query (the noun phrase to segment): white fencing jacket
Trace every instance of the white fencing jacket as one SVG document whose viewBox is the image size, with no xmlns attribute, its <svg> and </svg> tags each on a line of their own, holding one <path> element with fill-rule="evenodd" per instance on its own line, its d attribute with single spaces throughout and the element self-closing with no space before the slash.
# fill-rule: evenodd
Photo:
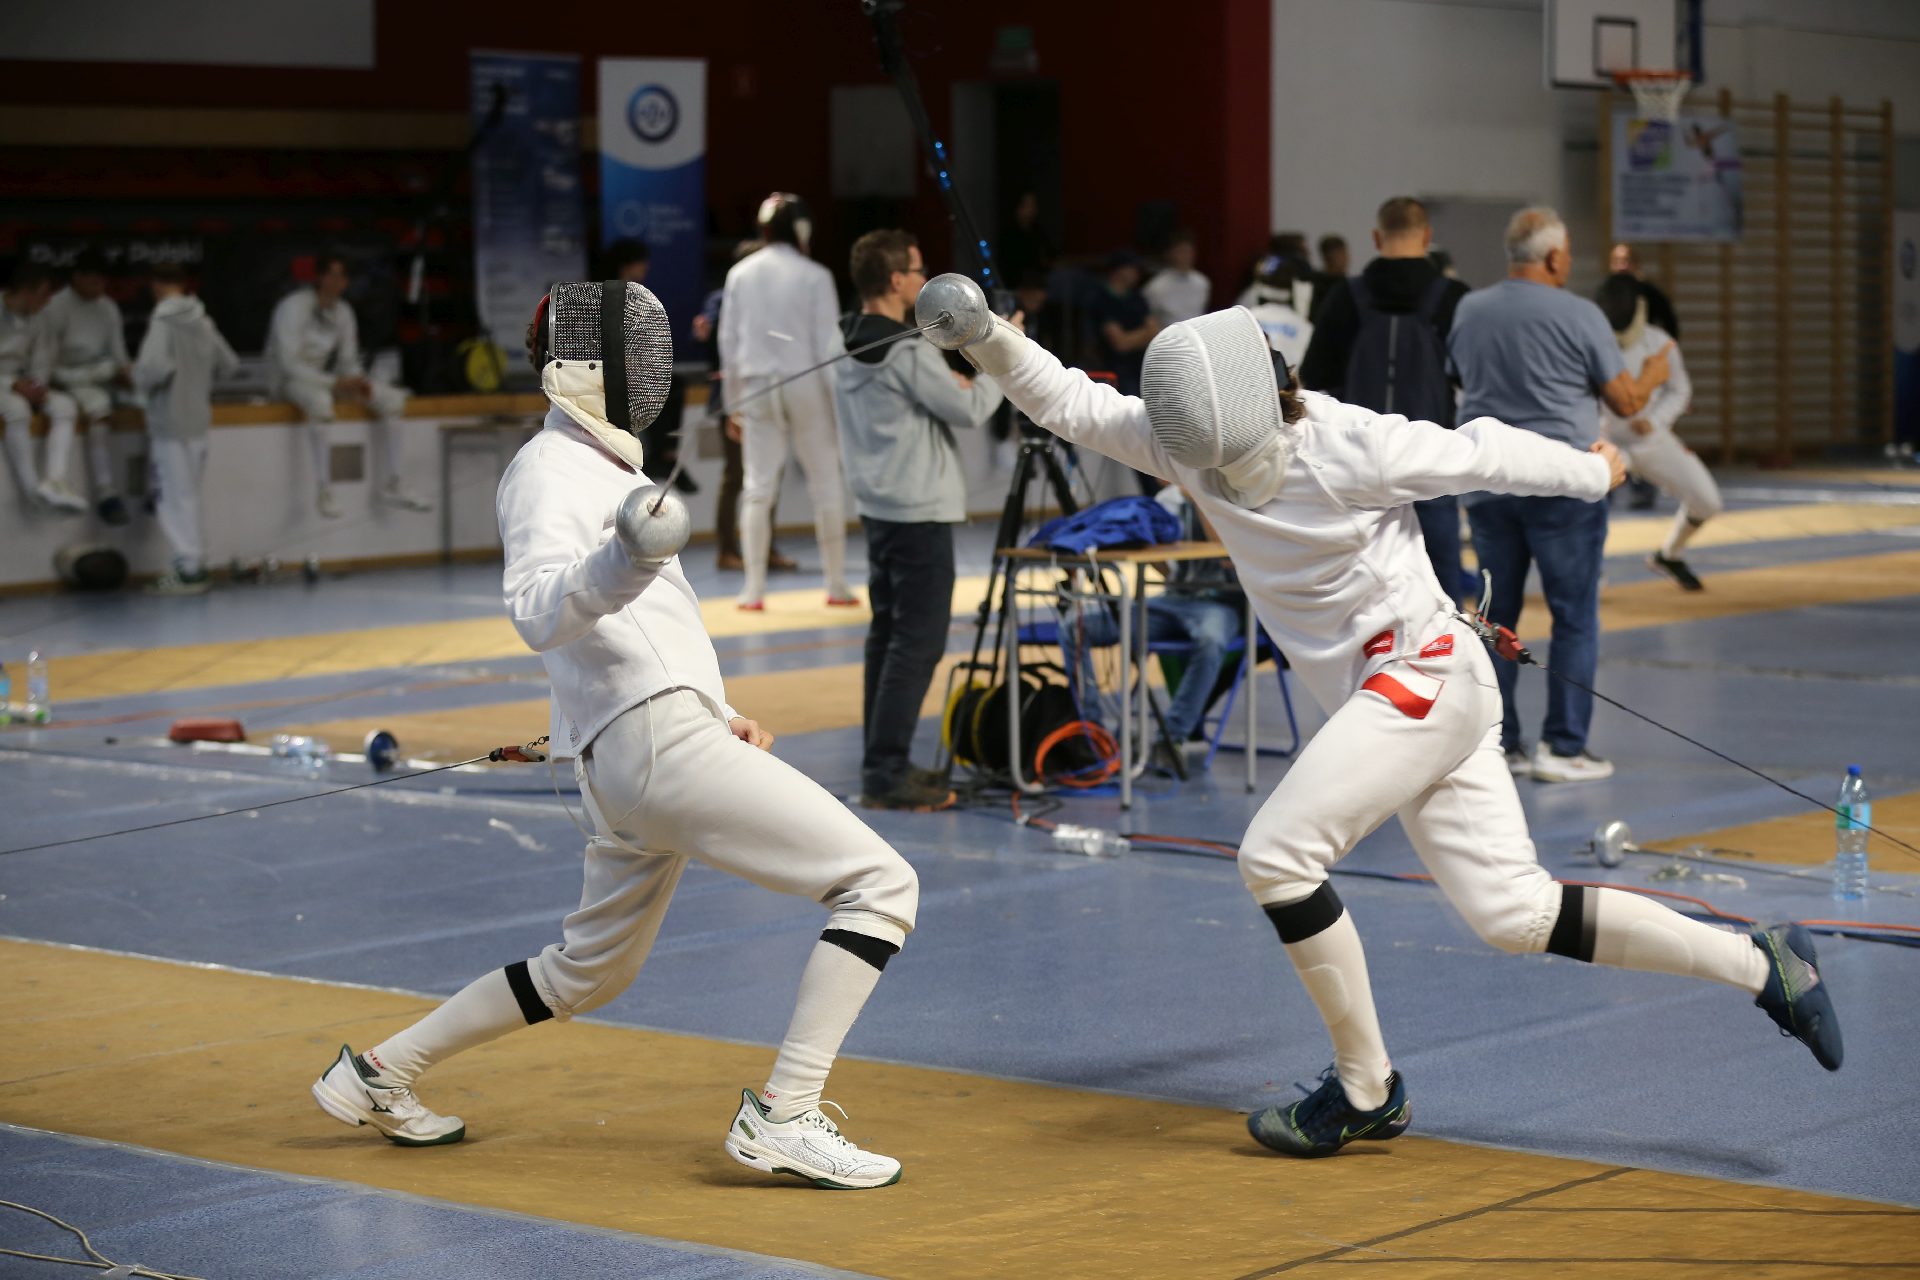
<svg viewBox="0 0 1920 1280">
<path fill-rule="evenodd" d="M 267 348 L 275 392 L 292 385 L 324 386 L 330 393 L 336 377 L 363 375 L 364 369 L 357 333 L 357 322 L 352 307 L 343 298 L 330 307 L 321 307 L 314 288 L 302 287 L 285 296 L 275 307 L 270 321 Z"/>
<path fill-rule="evenodd" d="M 838 300 L 831 272 L 790 245 L 772 242 L 734 265 L 725 280 L 718 339 L 721 365 L 731 380 L 795 374 L 845 350 L 838 323 Z"/>
<path fill-rule="evenodd" d="M 1295 425 L 1299 441 L 1277 497 L 1256 511 L 1240 508 L 1220 495 L 1214 474 L 1176 465 L 1153 440 L 1144 404 L 1059 363 L 1036 344 L 1000 384 L 1010 400 L 1046 430 L 1182 487 L 1204 511 L 1229 553 L 1260 620 L 1322 708 L 1330 713 L 1384 665 L 1416 654 L 1446 631 L 1455 607 L 1434 577 L 1411 502 L 1473 491 L 1600 500 L 1609 488 L 1610 468 L 1599 457 L 1483 416 L 1452 430 L 1351 406 L 1317 393 L 1303 393 L 1308 415 Z"/>
<path fill-rule="evenodd" d="M 1670 433 L 1678 419 L 1688 410 L 1693 390 L 1677 342 L 1669 353 L 1669 376 L 1667 381 L 1655 389 L 1647 404 L 1636 417 L 1647 420 L 1655 434 Z M 1648 324 L 1639 339 L 1621 350 L 1627 373 L 1637 378 L 1649 358 L 1674 341 L 1662 328 Z M 1600 407 L 1602 437 L 1625 448 L 1647 438 L 1634 435 L 1628 421 L 1616 414 L 1602 401 Z"/>
<path fill-rule="evenodd" d="M 40 371 L 41 378 L 64 386 L 102 384 L 131 364 L 125 340 L 122 313 L 113 299 L 104 295 L 92 300 L 83 299 L 68 286 L 54 295 L 40 314 L 47 340 L 42 350 L 51 367 Z"/>
<path fill-rule="evenodd" d="M 18 314 L 0 298 L 0 392 L 8 391 L 15 380 L 24 377 L 45 381 L 52 359 L 46 351 L 45 332 L 40 313 L 30 316 Z"/>
<path fill-rule="evenodd" d="M 613 532 L 616 508 L 633 488 L 651 483 L 594 441 L 557 406 L 548 412 L 543 429 L 517 453 L 502 478 L 495 504 L 505 555 L 504 594 L 511 621 L 524 641 L 542 656 L 551 684 L 553 749 L 558 758 L 575 757 L 621 713 L 668 689 L 687 688 L 702 694 L 732 718 L 738 713 L 726 704 L 717 656 L 702 620 L 698 599 L 676 556 L 661 567 L 631 565 Z"/>
</svg>

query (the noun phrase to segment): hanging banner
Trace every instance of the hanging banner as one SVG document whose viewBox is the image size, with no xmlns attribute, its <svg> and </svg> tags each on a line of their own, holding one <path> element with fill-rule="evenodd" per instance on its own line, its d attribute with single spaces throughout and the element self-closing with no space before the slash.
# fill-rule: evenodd
<svg viewBox="0 0 1920 1280">
<path fill-rule="evenodd" d="M 471 112 L 477 145 L 473 157 L 473 213 L 476 305 L 484 331 L 509 354 L 504 363 L 511 380 L 524 381 L 531 376 L 520 357 L 525 328 L 541 295 L 556 281 L 586 278 L 586 250 L 580 164 L 581 89 L 579 59 L 569 55 L 475 52 L 470 55 Z"/>
<path fill-rule="evenodd" d="M 1624 241 L 1738 241 L 1743 223 L 1742 169 L 1735 122 L 1719 116 L 1684 115 L 1677 121 L 1644 118 L 1629 110 L 1614 115 L 1612 145 L 1612 200 L 1615 238 Z"/>
<path fill-rule="evenodd" d="M 1912 449 L 1920 448 L 1920 211 L 1896 211 L 1894 217 L 1893 269 L 1893 329 L 1895 385 L 1894 439 Z"/>
<path fill-rule="evenodd" d="M 643 241 L 651 252 L 646 284 L 666 307 L 677 343 L 688 341 L 688 323 L 703 299 L 706 215 L 704 174 L 706 63 L 703 59 L 603 59 L 599 63 L 599 140 L 601 152 L 602 246 L 622 238 Z"/>
</svg>

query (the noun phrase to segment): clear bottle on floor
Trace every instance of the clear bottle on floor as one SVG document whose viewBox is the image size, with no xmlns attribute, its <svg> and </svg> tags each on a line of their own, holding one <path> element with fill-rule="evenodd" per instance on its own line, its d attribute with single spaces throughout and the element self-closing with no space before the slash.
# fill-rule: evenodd
<svg viewBox="0 0 1920 1280">
<path fill-rule="evenodd" d="M 13 709 L 11 705 L 11 691 L 12 679 L 10 671 L 4 662 L 0 660 L 0 726 L 11 724 L 13 717 Z"/>
<path fill-rule="evenodd" d="M 1109 857 L 1127 853 L 1130 849 L 1130 842 L 1125 836 L 1102 828 L 1066 823 L 1055 824 L 1052 834 L 1056 849 L 1083 854 L 1090 857 Z"/>
<path fill-rule="evenodd" d="M 1867 843 L 1871 818 L 1871 798 L 1859 765 L 1850 765 L 1842 784 L 1836 806 L 1836 852 L 1833 866 L 1832 895 L 1835 900 L 1845 902 L 1862 900 L 1867 896 L 1869 877 Z"/>
<path fill-rule="evenodd" d="M 47 663 L 42 654 L 36 650 L 29 653 L 26 665 L 26 681 L 24 718 L 31 723 L 44 724 L 52 719 L 52 707 Z"/>
<path fill-rule="evenodd" d="M 322 740 L 300 735 L 277 734 L 271 739 L 272 756 L 289 760 L 311 774 L 319 774 L 323 771 L 332 754 L 330 747 Z"/>
</svg>

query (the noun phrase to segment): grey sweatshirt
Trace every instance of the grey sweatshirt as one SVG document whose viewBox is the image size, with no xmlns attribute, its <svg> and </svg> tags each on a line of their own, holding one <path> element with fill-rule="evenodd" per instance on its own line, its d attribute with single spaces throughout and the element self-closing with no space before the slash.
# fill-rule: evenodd
<svg viewBox="0 0 1920 1280">
<path fill-rule="evenodd" d="M 966 481 L 953 429 L 981 425 L 1004 400 L 993 380 L 976 376 L 970 389 L 960 387 L 937 349 L 920 337 L 911 337 L 837 364 L 835 391 L 846 477 L 860 516 L 900 523 L 962 523 L 966 518 Z M 907 327 L 882 316 L 861 314 L 842 325 L 849 349 Z"/>
<path fill-rule="evenodd" d="M 205 436 L 210 424 L 211 385 L 215 374 L 230 374 L 238 368 L 237 356 L 209 318 L 200 299 L 188 294 L 163 299 L 155 308 L 132 369 L 133 384 L 144 395 L 148 430 L 153 436 L 176 439 L 193 439 Z"/>
</svg>

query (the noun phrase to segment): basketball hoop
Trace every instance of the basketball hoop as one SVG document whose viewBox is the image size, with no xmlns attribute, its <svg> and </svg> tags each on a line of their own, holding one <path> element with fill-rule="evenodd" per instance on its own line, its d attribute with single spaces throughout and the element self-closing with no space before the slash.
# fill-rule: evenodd
<svg viewBox="0 0 1920 1280">
<path fill-rule="evenodd" d="M 1635 70 L 1611 71 L 1611 76 L 1620 87 L 1630 90 L 1640 111 L 1648 118 L 1677 122 L 1682 104 L 1693 82 L 1689 72 L 1674 70 Z"/>
</svg>

